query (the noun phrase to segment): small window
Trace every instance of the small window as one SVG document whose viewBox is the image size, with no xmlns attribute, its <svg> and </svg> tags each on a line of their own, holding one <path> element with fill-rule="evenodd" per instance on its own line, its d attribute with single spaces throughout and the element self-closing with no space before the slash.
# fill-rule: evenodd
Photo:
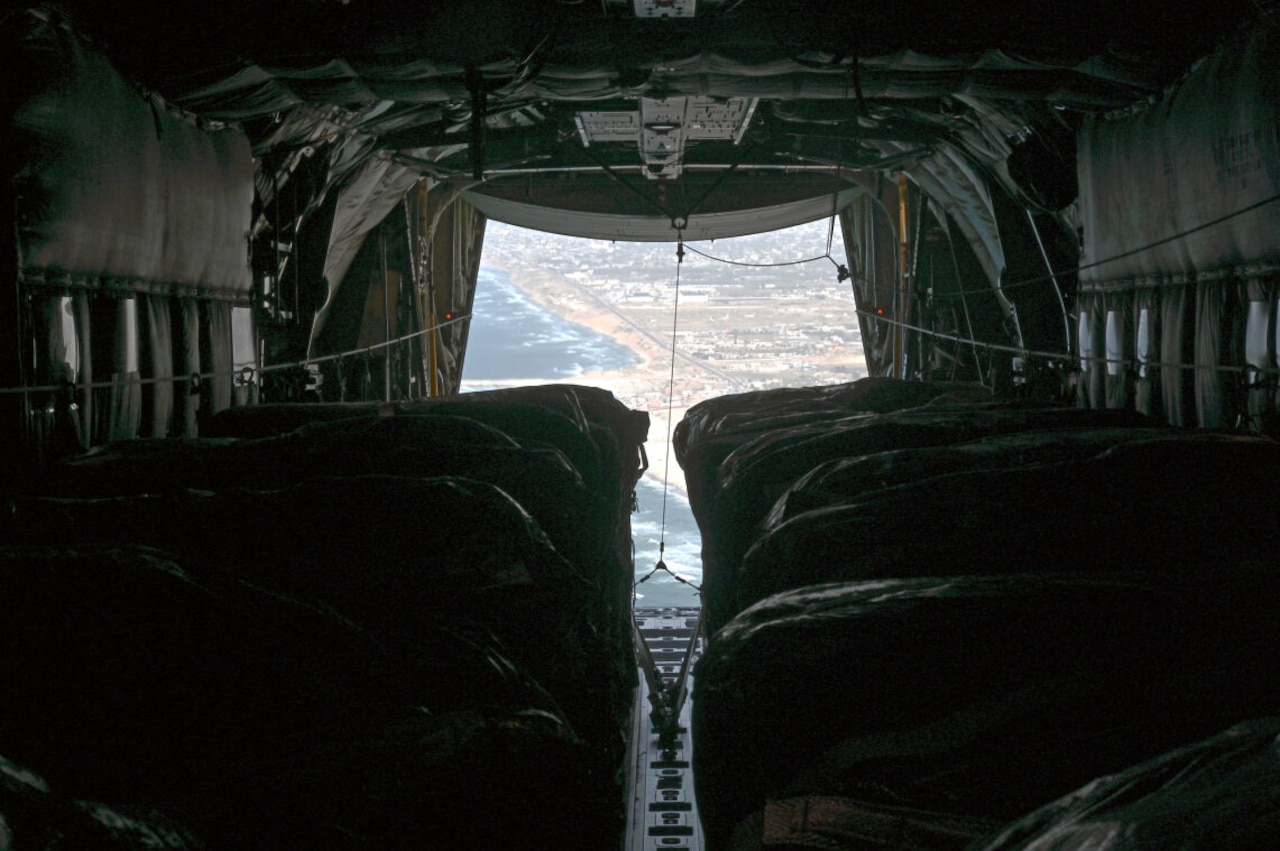
<svg viewBox="0 0 1280 851">
<path fill-rule="evenodd" d="M 1136 357 L 1139 363 L 1138 377 L 1144 379 L 1149 377 L 1147 364 L 1151 359 L 1150 309 L 1143 308 L 1139 311 L 1136 335 Z"/>
<path fill-rule="evenodd" d="M 1116 311 L 1108 311 L 1106 318 L 1106 367 L 1108 376 L 1117 376 L 1123 372 L 1124 348 L 1123 330 L 1120 313 Z"/>
<path fill-rule="evenodd" d="M 1270 321 L 1270 305 L 1264 301 L 1250 301 L 1248 308 L 1245 333 L 1245 360 L 1249 367 L 1266 368 L 1269 359 L 1268 342 L 1268 333 Z"/>
<path fill-rule="evenodd" d="M 63 374 L 66 379 L 73 382 L 77 380 L 80 359 L 78 339 L 74 314 L 74 300 L 69 296 L 63 296 L 60 300 L 59 311 L 62 348 L 61 359 L 65 365 Z"/>
<path fill-rule="evenodd" d="M 256 379 L 256 369 L 257 363 L 252 309 L 247 307 L 232 307 L 232 339 L 233 367 L 238 383 L 253 383 Z"/>
<path fill-rule="evenodd" d="M 1086 373 L 1090 367 L 1090 360 L 1093 356 L 1093 348 L 1092 333 L 1089 315 L 1087 311 L 1081 311 L 1078 320 L 1078 344 L 1080 359 L 1080 369 Z"/>
<path fill-rule="evenodd" d="M 137 301 L 134 297 L 123 299 L 119 313 L 120 321 L 123 327 L 123 351 L 124 373 L 129 376 L 138 372 L 140 355 L 139 351 L 138 328 Z"/>
</svg>

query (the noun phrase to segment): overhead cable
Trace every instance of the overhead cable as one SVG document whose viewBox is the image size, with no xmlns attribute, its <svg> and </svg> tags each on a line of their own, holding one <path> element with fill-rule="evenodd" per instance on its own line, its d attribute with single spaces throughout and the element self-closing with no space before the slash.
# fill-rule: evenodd
<svg viewBox="0 0 1280 851">
<path fill-rule="evenodd" d="M 1241 365 L 1176 363 L 1130 358 L 1110 358 L 1103 356 L 1084 356 L 1067 353 L 1023 348 L 971 339 L 936 331 L 881 315 L 858 309 L 857 315 L 937 338 L 991 352 L 1000 352 L 1044 359 L 1071 362 L 1114 364 L 1129 367 L 1164 368 L 1264 375 L 1280 375 L 1280 368 L 1256 366 L 1251 364 Z"/>
<path fill-rule="evenodd" d="M 59 384 L 0 388 L 0 395 L 8 394 L 56 392 L 70 388 L 74 390 L 93 389 L 108 389 L 122 384 L 144 386 L 168 382 L 189 382 L 196 386 L 203 381 L 221 377 L 240 377 L 255 368 L 244 366 L 230 371 L 198 372 L 187 375 L 121 379 L 88 383 L 69 381 Z M 261 366 L 262 373 L 301 368 L 329 361 L 370 355 L 378 350 L 395 346 L 445 327 L 470 320 L 473 314 L 464 314 L 401 337 L 345 352 L 314 357 L 299 361 Z"/>
<path fill-rule="evenodd" d="M 690 245 L 685 245 L 686 250 L 710 260 L 736 266 L 768 268 L 792 266 L 821 260 L 829 259 L 829 253 L 799 260 L 769 263 L 737 261 L 712 255 L 699 250 Z"/>
<path fill-rule="evenodd" d="M 1227 214 L 1172 235 L 1114 255 L 1054 273 L 1034 277 L 1010 283 L 1001 283 L 1000 289 L 1005 291 L 1056 280 L 1058 278 L 1095 268 L 1171 243 L 1249 213 L 1280 200 L 1280 193 Z M 936 294 L 934 298 L 950 298 L 958 295 L 991 293 L 989 288 L 968 290 L 963 289 L 943 294 Z"/>
</svg>

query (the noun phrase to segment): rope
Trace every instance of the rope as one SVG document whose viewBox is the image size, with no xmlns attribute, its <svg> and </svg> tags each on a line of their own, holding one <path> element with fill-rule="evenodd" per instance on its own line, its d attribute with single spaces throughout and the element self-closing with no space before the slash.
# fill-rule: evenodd
<svg viewBox="0 0 1280 851">
<path fill-rule="evenodd" d="M 69 380 L 57 385 L 27 385 L 16 387 L 0 388 L 0 395 L 11 394 L 57 392 L 67 390 L 74 391 L 108 389 L 119 386 L 147 386 L 166 382 L 187 383 L 194 389 L 204 381 L 220 377 L 239 378 L 243 373 L 244 368 L 228 372 L 192 373 L 188 375 L 179 375 L 143 378 L 124 377 L 111 380 L 88 383 L 78 383 Z"/>
<path fill-rule="evenodd" d="M 677 354 L 677 334 L 678 326 L 680 273 L 686 247 L 682 238 L 682 228 L 677 228 L 678 235 L 677 252 L 677 259 L 671 340 L 671 362 L 668 387 L 667 424 L 663 479 L 663 496 L 660 520 L 659 558 L 654 568 L 647 574 L 633 584 L 633 603 L 635 590 L 661 570 L 679 582 L 688 585 L 700 594 L 701 587 L 680 576 L 671 570 L 664 560 L 667 507 L 669 489 L 669 477 L 671 446 L 671 435 L 674 407 L 674 379 Z"/>
<path fill-rule="evenodd" d="M 859 310 L 858 315 L 933 337 L 991 352 L 1005 352 L 1027 357 L 1036 357 L 1048 360 L 1079 361 L 1090 363 L 1117 364 L 1128 367 L 1166 368 L 1264 375 L 1280 375 L 1280 368 L 1249 365 L 1222 365 L 1178 363 L 1149 360 L 1108 358 L 1104 356 L 1083 356 L 1067 353 L 1020 348 L 1013 346 L 985 342 L 936 331 L 867 311 Z"/>
<path fill-rule="evenodd" d="M 701 251 L 691 246 L 686 246 L 687 250 L 711 260 L 736 266 L 768 268 L 792 266 L 827 259 L 831 259 L 828 247 L 828 254 L 798 260 L 773 263 L 761 263 L 737 261 L 711 255 Z"/>
<path fill-rule="evenodd" d="M 159 377 L 131 378 L 89 383 L 66 382 L 58 385 L 27 385 L 15 387 L 0 388 L 0 395 L 13 394 L 55 392 L 69 388 L 75 390 L 109 389 L 122 383 L 144 386 L 166 382 L 187 382 L 198 384 L 196 380 L 203 381 L 221 377 L 242 378 L 249 367 L 243 367 L 227 372 L 208 372 Z M 442 328 L 471 319 L 473 314 L 465 314 L 404 336 L 365 347 L 344 352 L 306 359 L 301 361 L 261 366 L 260 373 L 301 368 L 329 361 L 370 354 L 378 350 L 397 345 Z"/>
<path fill-rule="evenodd" d="M 961 281 L 962 279 L 951 231 L 950 223 L 945 227 L 950 257 L 957 282 Z M 960 295 L 967 328 L 971 338 L 975 336 L 969 307 L 963 289 L 960 289 Z M 979 382 L 985 384 L 986 380 L 983 375 L 981 362 L 978 356 L 976 347 L 972 351 Z"/>
<path fill-rule="evenodd" d="M 296 362 L 262 367 L 264 372 L 275 370 L 295 368 L 358 355 L 371 353 L 377 350 L 396 345 L 426 334 L 457 323 L 470 320 L 473 314 L 464 314 L 420 330 L 416 332 L 369 346 L 340 353 L 310 358 Z"/>
<path fill-rule="evenodd" d="M 667 567 L 663 559 L 665 548 L 665 526 L 669 486 L 669 466 L 671 450 L 671 433 L 674 408 L 674 378 L 676 361 L 677 333 L 679 306 L 680 273 L 684 257 L 683 229 L 678 229 L 677 257 L 671 343 L 671 356 L 666 424 L 667 429 L 663 484 L 663 499 L 660 525 L 659 558 L 655 571 L 660 568 L 675 576 Z"/>
<path fill-rule="evenodd" d="M 829 223 L 825 256 L 831 260 L 830 254 L 833 246 L 835 222 L 838 214 L 836 207 L 838 203 L 838 192 L 833 193 L 832 213 L 829 219 Z"/>
<path fill-rule="evenodd" d="M 1273 203 L 1280 201 L 1280 193 L 1217 218 L 1139 247 L 1071 269 L 1000 285 L 999 290 L 1006 291 L 1055 280 L 1061 277 L 1078 273 L 1129 257 L 1178 240 L 1215 226 Z M 991 292 L 991 287 L 983 289 L 964 290 L 934 295 L 939 299 L 948 299 L 967 294 L 986 294 Z"/>
<path fill-rule="evenodd" d="M 825 253 L 817 256 L 791 261 L 769 263 L 738 261 L 712 255 L 702 251 L 692 246 L 683 246 L 688 250 L 700 256 L 713 261 L 735 266 L 757 268 L 774 268 L 794 266 L 824 260 L 830 261 L 836 269 L 839 281 L 843 281 L 851 277 L 847 267 L 831 256 L 834 239 L 834 229 L 838 212 L 835 208 L 838 201 L 838 192 L 833 195 L 832 213 L 829 222 Z"/>
<path fill-rule="evenodd" d="M 659 741 L 665 749 L 672 747 L 680 730 L 679 716 L 687 691 L 688 676 L 692 658 L 701 633 L 703 619 L 699 618 L 699 628 L 691 636 L 679 674 L 673 682 L 665 684 L 645 639 L 633 621 L 633 633 L 636 641 L 641 668 L 649 687 L 649 699 L 652 706 L 651 719 L 659 734 Z M 633 604 L 635 589 L 661 571 L 701 593 L 700 587 L 670 570 L 664 561 L 667 506 L 670 487 L 669 480 L 672 423 L 674 411 L 674 381 L 677 350 L 680 274 L 685 252 L 682 226 L 677 225 L 677 258 L 671 339 L 671 362 L 668 386 L 666 449 L 663 478 L 663 495 L 659 541 L 659 558 L 653 569 L 633 585 Z"/>
</svg>

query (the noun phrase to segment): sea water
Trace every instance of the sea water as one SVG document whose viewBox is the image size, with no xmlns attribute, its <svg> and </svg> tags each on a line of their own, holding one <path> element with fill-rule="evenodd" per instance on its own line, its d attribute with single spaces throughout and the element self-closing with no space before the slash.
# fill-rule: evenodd
<svg viewBox="0 0 1280 851">
<path fill-rule="evenodd" d="M 664 487 L 662 482 L 644 475 L 637 484 L 636 492 L 639 511 L 632 516 L 632 532 L 635 555 L 636 578 L 635 601 L 637 606 L 700 606 L 698 590 L 702 580 L 701 551 L 701 538 L 687 498 L 675 488 L 665 488 L 665 517 L 663 507 Z M 660 558 L 666 569 L 657 566 Z"/>
<path fill-rule="evenodd" d="M 484 382 L 508 382 L 514 380 L 550 380 L 571 382 L 586 371 L 622 369 L 640 362 L 633 350 L 587 327 L 567 321 L 542 308 L 521 291 L 502 270 L 480 268 L 463 372 L 468 390 L 486 389 Z M 686 496 L 647 474 L 636 485 L 638 511 L 632 515 L 636 606 L 700 606 L 697 590 L 702 578 L 700 534 Z"/>
<path fill-rule="evenodd" d="M 639 363 L 639 359 L 631 349 L 582 325 L 563 319 L 537 305 L 513 283 L 504 271 L 482 268 L 479 272 L 465 357 L 463 378 L 469 382 L 541 379 L 570 380 L 592 369 L 619 369 Z"/>
</svg>

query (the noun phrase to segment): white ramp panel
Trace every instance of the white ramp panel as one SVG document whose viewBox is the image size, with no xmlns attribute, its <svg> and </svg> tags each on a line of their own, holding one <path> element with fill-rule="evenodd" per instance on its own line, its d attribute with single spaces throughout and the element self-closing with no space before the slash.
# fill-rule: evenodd
<svg viewBox="0 0 1280 851">
<path fill-rule="evenodd" d="M 700 851 L 703 847 L 692 778 L 689 702 L 685 700 L 679 715 L 679 729 L 669 743 L 663 743 L 650 717 L 649 687 L 642 675 L 635 706 L 626 851 Z M 690 642 L 697 631 L 700 609 L 682 608 L 644 608 L 635 610 L 636 622 L 650 649 L 664 683 L 671 684 L 677 680 Z M 689 667 L 701 652 L 703 639 L 699 638 Z M 686 688 L 691 688 L 691 676 Z"/>
</svg>

